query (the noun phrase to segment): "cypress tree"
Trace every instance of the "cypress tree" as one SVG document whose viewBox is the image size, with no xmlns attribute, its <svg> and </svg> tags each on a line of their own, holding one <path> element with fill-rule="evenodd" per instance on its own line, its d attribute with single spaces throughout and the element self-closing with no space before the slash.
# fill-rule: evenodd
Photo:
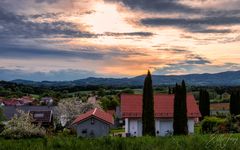
<svg viewBox="0 0 240 150">
<path fill-rule="evenodd" d="M 182 81 L 182 85 L 177 85 L 177 83 L 175 89 L 174 106 L 174 119 L 173 123 L 174 135 L 182 135 L 180 134 L 186 135 L 188 134 L 188 130 L 187 121 L 188 121 L 187 114 L 187 104 L 186 97 L 187 99 L 186 92 L 186 86 L 184 80 Z"/>
<path fill-rule="evenodd" d="M 235 116 L 233 115 L 239 115 L 240 113 L 240 95 L 239 91 L 232 91 L 230 99 L 230 111 L 231 115 Z"/>
<path fill-rule="evenodd" d="M 232 90 L 230 98 L 230 114 L 233 115 L 235 114 L 234 105 L 235 107 L 235 94 Z"/>
<path fill-rule="evenodd" d="M 143 94 L 142 107 L 142 131 L 143 135 L 147 135 L 154 136 L 155 134 L 155 128 L 154 111 L 154 99 L 153 94 L 152 79 L 150 71 L 148 71 L 148 73 L 145 79 L 144 84 Z"/>
<path fill-rule="evenodd" d="M 206 90 L 202 90 L 201 88 L 199 95 L 199 109 L 201 113 L 202 117 L 200 118 L 201 120 L 204 119 L 205 116 L 209 116 L 210 114 L 210 105 L 209 94 Z"/>
</svg>

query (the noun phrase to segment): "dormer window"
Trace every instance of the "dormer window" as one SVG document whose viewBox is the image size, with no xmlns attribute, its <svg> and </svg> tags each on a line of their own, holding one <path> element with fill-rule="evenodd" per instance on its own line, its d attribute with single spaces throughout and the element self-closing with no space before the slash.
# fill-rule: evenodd
<svg viewBox="0 0 240 150">
<path fill-rule="evenodd" d="M 42 113 L 36 113 L 32 116 L 35 118 L 40 118 L 44 117 L 44 114 Z"/>
</svg>

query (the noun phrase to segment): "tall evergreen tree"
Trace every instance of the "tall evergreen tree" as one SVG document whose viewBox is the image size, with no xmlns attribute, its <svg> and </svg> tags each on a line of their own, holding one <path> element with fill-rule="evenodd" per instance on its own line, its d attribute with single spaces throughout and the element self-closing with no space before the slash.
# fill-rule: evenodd
<svg viewBox="0 0 240 150">
<path fill-rule="evenodd" d="M 147 135 L 154 136 L 155 134 L 155 128 L 154 111 L 154 98 L 153 94 L 152 79 L 150 71 L 148 71 L 148 73 L 145 79 L 144 84 L 143 94 L 142 107 L 142 126 L 143 124 L 142 131 L 143 135 Z"/>
<path fill-rule="evenodd" d="M 187 121 L 188 121 L 187 114 L 187 102 L 186 97 L 187 99 L 186 90 L 186 86 L 184 80 L 183 80 L 181 85 L 176 84 L 175 90 L 174 105 L 174 119 L 173 123 L 174 135 L 182 135 L 180 134 L 186 135 L 188 134 L 188 130 Z"/>
<path fill-rule="evenodd" d="M 199 95 L 199 109 L 201 113 L 202 117 L 201 116 L 201 120 L 204 119 L 205 116 L 209 116 L 210 114 L 210 105 L 209 94 L 206 90 L 202 90 L 201 88 Z"/>
<path fill-rule="evenodd" d="M 238 91 L 232 91 L 230 99 L 230 111 L 231 115 L 239 115 L 240 113 L 240 92 Z"/>
<path fill-rule="evenodd" d="M 0 105 L 0 124 L 2 120 L 3 121 L 4 120 L 3 109 L 1 107 Z"/>
</svg>

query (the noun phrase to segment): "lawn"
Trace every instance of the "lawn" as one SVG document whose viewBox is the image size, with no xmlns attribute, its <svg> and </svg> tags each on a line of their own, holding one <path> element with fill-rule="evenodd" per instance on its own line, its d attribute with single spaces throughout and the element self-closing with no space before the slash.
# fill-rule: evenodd
<svg viewBox="0 0 240 150">
<path fill-rule="evenodd" d="M 64 149 L 85 150 L 120 150 L 184 150 L 193 150 L 191 149 L 198 150 L 205 150 L 214 149 L 212 150 L 227 149 L 234 150 L 239 149 L 240 145 L 239 139 L 240 135 L 238 134 L 225 134 L 227 135 L 220 134 L 212 135 L 197 135 L 185 136 L 159 137 L 149 137 L 131 138 L 109 137 L 94 139 L 89 139 L 77 138 L 73 136 L 55 136 L 43 138 L 27 139 L 14 140 L 6 139 L 0 139 L 0 150 L 12 149 L 25 150 L 52 150 L 59 149 L 66 150 Z"/>
</svg>

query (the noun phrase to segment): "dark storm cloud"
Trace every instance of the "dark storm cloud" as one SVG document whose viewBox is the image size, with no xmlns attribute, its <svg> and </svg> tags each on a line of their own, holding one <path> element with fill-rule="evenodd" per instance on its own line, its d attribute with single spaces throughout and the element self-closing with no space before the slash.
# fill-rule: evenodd
<svg viewBox="0 0 240 150">
<path fill-rule="evenodd" d="M 186 29 L 191 32 L 206 33 L 228 33 L 233 32 L 229 29 L 210 29 L 207 27 L 212 26 L 218 26 L 223 25 L 227 26 L 232 25 L 239 25 L 240 23 L 240 18 L 238 17 L 204 17 L 200 18 L 193 19 L 179 18 L 147 18 L 140 20 L 140 23 L 147 26 L 174 26 L 180 28 Z"/>
<path fill-rule="evenodd" d="M 7 46 L 0 46 L 0 58 L 14 58 L 21 59 L 25 58 L 29 59 L 44 58 L 50 58 L 55 59 L 53 58 L 59 59 L 76 58 L 85 59 L 96 60 L 103 59 L 104 55 L 105 54 L 95 52 L 95 50 L 93 53 L 91 49 L 81 49 L 72 51 L 68 50 L 49 49 L 39 48 L 20 47 L 16 46 L 17 47 Z"/>
<path fill-rule="evenodd" d="M 67 59 L 67 60 L 74 59 L 78 59 L 99 60 L 106 60 L 119 57 L 123 57 L 125 58 L 135 56 L 147 56 L 147 54 L 139 52 L 135 50 L 118 48 L 114 47 L 115 48 L 107 48 L 89 47 L 85 47 L 83 46 L 79 48 L 71 49 L 68 48 L 67 50 L 63 48 L 51 48 L 43 47 L 38 45 L 34 46 L 29 46 L 24 43 L 16 41 L 17 40 L 9 41 L 4 39 L 4 40 L 0 42 L 1 43 L 0 48 L 0 58 L 22 59 L 53 59 L 58 59 L 62 60 Z"/>
<path fill-rule="evenodd" d="M 33 15 L 29 17 L 15 14 L 7 11 L 4 9 L 0 7 L 0 38 L 8 38 L 12 37 L 17 38 L 15 37 L 24 38 L 38 38 L 51 37 L 51 36 L 55 37 L 74 38 L 74 37 L 79 38 L 94 38 L 100 36 L 137 36 L 146 37 L 151 36 L 154 34 L 150 32 L 138 32 L 120 33 L 116 33 L 108 32 L 104 34 L 98 34 L 90 33 L 86 31 L 79 29 L 75 24 L 68 22 L 63 21 L 47 22 L 36 22 L 30 21 L 31 19 L 36 18 L 51 18 L 60 15 L 59 13 L 53 13 L 41 14 Z"/>
<path fill-rule="evenodd" d="M 189 55 L 186 56 L 186 61 L 182 62 L 182 64 L 209 64 L 212 62 L 207 59 L 198 55 L 192 54 Z"/>
<path fill-rule="evenodd" d="M 18 37 L 29 38 L 33 38 L 37 37 L 38 38 L 52 36 L 58 37 L 56 36 L 65 37 L 81 37 L 88 38 L 95 37 L 97 36 L 88 32 L 79 30 L 75 24 L 68 22 L 63 21 L 47 22 L 34 22 L 29 20 L 32 19 L 25 16 L 18 15 L 10 12 L 9 12 L 4 9 L 0 7 L 0 38 Z"/>
<path fill-rule="evenodd" d="M 45 2 L 50 4 L 55 3 L 59 0 L 35 0 L 37 4 L 38 3 L 44 3 Z"/>
<path fill-rule="evenodd" d="M 197 68 L 202 68 L 200 67 L 207 68 L 212 64 L 209 60 L 198 55 L 191 54 L 186 56 L 186 60 L 185 61 L 181 61 L 177 63 L 171 63 L 166 65 L 165 67 L 161 68 L 155 68 L 154 74 L 170 74 L 178 72 L 183 72 L 181 73 L 188 72 L 196 71 Z"/>
<path fill-rule="evenodd" d="M 238 17 L 205 17 L 201 18 L 192 19 L 180 18 L 146 18 L 141 20 L 141 23 L 145 25 L 156 26 L 184 26 L 201 25 L 233 25 L 240 24 L 240 18 Z"/>
<path fill-rule="evenodd" d="M 104 35 L 109 36 L 139 36 L 144 37 L 153 36 L 154 34 L 150 32 L 135 32 L 121 33 L 107 32 L 105 32 Z"/>
<path fill-rule="evenodd" d="M 169 13 L 176 13 L 174 12 L 181 13 L 199 13 L 200 11 L 199 9 L 190 7 L 191 6 L 184 5 L 180 3 L 179 4 L 179 0 L 106 0 L 104 1 L 111 2 L 118 2 L 123 4 L 127 7 L 131 8 L 131 9 L 147 11 L 152 12 Z"/>
</svg>

